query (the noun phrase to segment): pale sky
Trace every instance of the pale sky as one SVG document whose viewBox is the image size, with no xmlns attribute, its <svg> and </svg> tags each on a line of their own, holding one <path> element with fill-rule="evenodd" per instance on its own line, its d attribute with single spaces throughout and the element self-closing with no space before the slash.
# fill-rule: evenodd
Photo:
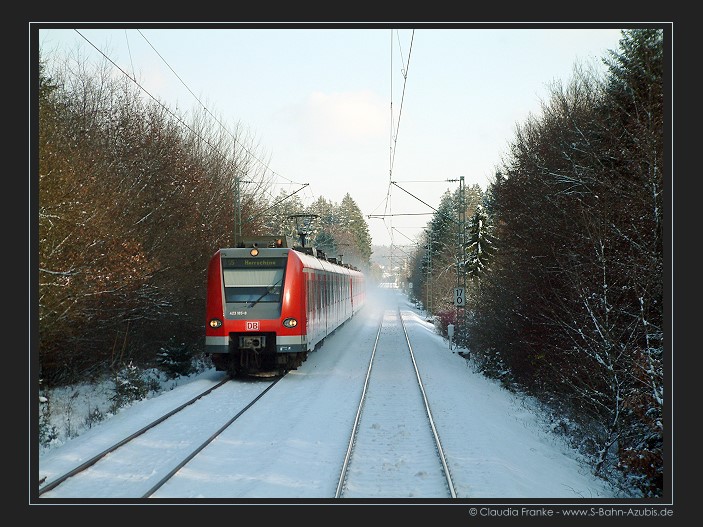
<svg viewBox="0 0 703 527">
<path fill-rule="evenodd" d="M 343 28 L 332 25 L 246 28 L 213 24 L 196 28 L 168 23 L 157 29 L 132 24 L 92 30 L 81 23 L 39 30 L 39 42 L 43 59 L 50 53 L 74 53 L 80 46 L 82 56 L 91 63 L 104 60 L 97 47 L 152 95 L 181 112 L 204 107 L 232 132 L 238 127 L 255 139 L 260 160 L 275 177 L 274 196 L 282 188 L 291 193 L 308 184 L 298 195 L 306 206 L 321 196 L 338 204 L 348 192 L 366 217 L 374 245 L 405 245 L 418 238 L 434 211 L 409 193 L 436 208 L 444 191 L 458 188 L 457 180 L 463 175 L 467 187 L 478 183 L 484 190 L 514 137 L 516 124 L 522 124 L 530 114 L 538 115 L 553 82 L 568 82 L 575 64 L 593 64 L 605 73 L 601 60 L 609 50 L 618 50 L 622 25 L 591 26 L 559 24 L 535 26 L 473 26 L 409 24 L 396 27 L 387 23 Z"/>
</svg>

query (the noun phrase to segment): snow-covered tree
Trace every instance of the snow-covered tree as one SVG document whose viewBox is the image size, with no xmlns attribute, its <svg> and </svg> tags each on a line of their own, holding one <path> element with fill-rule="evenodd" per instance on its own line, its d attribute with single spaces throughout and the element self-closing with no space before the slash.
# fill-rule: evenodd
<svg viewBox="0 0 703 527">
<path fill-rule="evenodd" d="M 299 196 L 292 194 L 281 188 L 277 197 L 269 205 L 269 211 L 267 215 L 266 234 L 275 235 L 289 236 L 298 243 L 299 238 L 295 220 L 292 216 L 296 214 L 301 214 L 305 212 L 305 208 Z"/>
<path fill-rule="evenodd" d="M 490 232 L 488 217 L 482 205 L 478 204 L 468 223 L 467 236 L 467 241 L 465 249 L 465 259 L 463 263 L 465 270 L 470 277 L 475 278 L 479 278 L 488 267 L 488 263 L 491 256 L 495 251 L 495 247 Z"/>
<path fill-rule="evenodd" d="M 338 224 L 336 231 L 333 234 L 340 244 L 345 243 L 345 251 L 349 258 L 344 258 L 351 263 L 354 263 L 360 267 L 369 268 L 372 251 L 371 245 L 372 240 L 369 231 L 368 225 L 360 209 L 349 193 L 346 193 L 339 205 L 337 214 Z M 351 262 L 352 258 L 358 261 Z"/>
<path fill-rule="evenodd" d="M 661 496 L 663 480 L 664 327 L 664 244 L 663 219 L 666 210 L 662 192 L 665 180 L 664 73 L 663 32 L 658 29 L 624 30 L 619 50 L 611 52 L 608 75 L 577 65 L 568 84 L 555 83 L 540 115 L 532 115 L 518 127 L 507 158 L 490 190 L 490 215 L 496 234 L 496 250 L 489 269 L 474 260 L 481 279 L 480 299 L 469 330 L 471 353 L 484 370 L 498 374 L 538 396 L 577 425 L 602 474 L 616 469 L 648 497 Z"/>
</svg>

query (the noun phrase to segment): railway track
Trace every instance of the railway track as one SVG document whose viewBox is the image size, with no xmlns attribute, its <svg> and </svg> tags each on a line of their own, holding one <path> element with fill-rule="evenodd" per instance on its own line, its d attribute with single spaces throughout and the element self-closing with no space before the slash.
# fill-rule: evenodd
<svg viewBox="0 0 703 527">
<path fill-rule="evenodd" d="M 363 497 L 368 494 L 377 495 L 380 491 L 389 497 L 414 497 L 413 478 L 432 479 L 438 496 L 456 498 L 456 492 L 415 358 L 414 352 L 399 308 L 394 312 L 388 309 L 380 320 L 349 442 L 335 493 L 335 498 L 348 498 Z M 377 406 L 397 405 L 396 419 L 392 421 L 374 421 Z M 389 401 L 387 397 L 375 396 L 379 383 L 397 382 L 394 398 Z M 407 348 L 405 353 L 399 354 L 397 343 L 398 338 L 403 338 Z M 407 417 L 421 413 L 425 416 L 424 425 L 418 425 L 419 421 Z M 378 451 L 381 445 L 388 445 L 385 451 Z M 389 415 L 385 409 L 378 415 Z M 369 486 L 374 486 L 373 491 L 369 493 Z"/>
<path fill-rule="evenodd" d="M 150 498 L 154 500 L 174 498 L 366 498 L 370 496 L 389 498 L 450 498 L 457 497 L 449 469 L 402 313 L 396 303 L 386 305 L 340 329 L 337 335 L 298 370 L 274 380 L 216 382 L 181 404 L 174 401 L 171 411 L 155 419 L 142 418 L 116 442 L 97 436 L 90 438 L 94 444 L 86 455 L 83 445 L 64 454 L 62 459 L 77 458 L 71 466 L 57 464 L 53 458 L 39 474 L 47 478 L 40 487 L 41 498 Z M 314 478 L 302 476 L 313 467 Z"/>
<path fill-rule="evenodd" d="M 62 485 L 70 487 L 72 478 L 80 477 L 92 470 L 99 475 L 101 463 L 119 462 L 120 452 L 128 449 L 140 439 L 162 428 L 170 428 L 171 442 L 187 444 L 187 451 L 181 448 L 175 457 L 171 456 L 168 465 L 155 463 L 151 466 L 142 466 L 139 474 L 149 474 L 149 477 L 137 474 L 124 476 L 120 493 L 127 497 L 148 498 L 175 474 L 256 403 L 265 394 L 284 377 L 280 376 L 269 382 L 249 384 L 244 397 L 231 397 L 230 391 L 225 388 L 234 384 L 227 377 L 167 413 L 152 421 L 135 432 L 109 446 L 74 468 L 58 476 L 49 477 L 45 476 L 40 483 L 39 496 L 50 497 L 62 497 Z M 191 441 L 193 430 L 178 428 L 178 415 L 188 411 L 193 412 L 200 412 L 198 404 L 205 396 L 215 397 L 217 390 L 226 392 L 221 399 L 226 403 L 224 412 L 232 412 L 218 420 L 220 425 L 207 437 L 196 442 Z M 110 493 L 107 497 L 115 497 L 115 487 L 121 482 L 108 482 L 104 486 Z M 235 402 L 239 400 L 249 401 L 243 404 Z M 153 457 L 154 461 L 164 459 Z M 213 408 L 210 403 L 207 408 Z M 137 445 L 136 449 L 143 448 Z"/>
</svg>

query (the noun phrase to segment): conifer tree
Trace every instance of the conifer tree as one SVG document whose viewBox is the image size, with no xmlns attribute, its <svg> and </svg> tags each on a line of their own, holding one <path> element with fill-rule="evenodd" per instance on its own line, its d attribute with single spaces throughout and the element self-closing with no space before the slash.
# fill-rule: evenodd
<svg viewBox="0 0 703 527">
<path fill-rule="evenodd" d="M 291 218 L 292 215 L 299 214 L 304 212 L 304 207 L 299 197 L 296 195 L 291 196 L 282 189 L 274 202 L 275 206 L 271 208 L 268 218 L 267 227 L 267 234 L 289 236 L 297 241 L 298 237 L 295 220 Z"/>
<path fill-rule="evenodd" d="M 371 246 L 371 237 L 369 232 L 368 225 L 358 206 L 348 192 L 342 200 L 338 209 L 339 226 L 341 230 L 348 232 L 349 236 L 348 242 L 351 246 L 352 251 L 359 259 L 359 265 L 369 268 L 372 251 Z"/>
<path fill-rule="evenodd" d="M 311 244 L 324 252 L 329 257 L 337 257 L 337 241 L 335 237 L 335 231 L 337 227 L 338 206 L 332 202 L 321 196 L 307 208 L 309 212 L 318 216 L 315 223 L 317 227 L 313 236 Z"/>
<path fill-rule="evenodd" d="M 478 204 L 469 222 L 468 231 L 468 238 L 465 249 L 465 258 L 464 263 L 465 269 L 469 276 L 473 278 L 478 279 L 488 267 L 489 258 L 494 253 L 495 249 L 492 238 L 489 231 L 488 217 L 483 206 Z"/>
</svg>

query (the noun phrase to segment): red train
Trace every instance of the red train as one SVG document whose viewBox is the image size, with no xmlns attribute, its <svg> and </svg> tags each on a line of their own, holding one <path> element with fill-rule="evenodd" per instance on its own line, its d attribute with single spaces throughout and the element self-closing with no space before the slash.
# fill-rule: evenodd
<svg viewBox="0 0 703 527">
<path fill-rule="evenodd" d="M 363 307 L 366 299 L 366 287 L 364 274 L 352 266 L 341 264 L 310 247 L 292 247 L 291 238 L 269 236 L 246 239 L 236 248 L 220 248 L 211 259 L 208 271 L 205 351 L 210 355 L 217 370 L 226 371 L 232 376 L 247 374 L 281 373 L 296 368 L 306 359 L 308 354 L 330 334 Z"/>
</svg>

